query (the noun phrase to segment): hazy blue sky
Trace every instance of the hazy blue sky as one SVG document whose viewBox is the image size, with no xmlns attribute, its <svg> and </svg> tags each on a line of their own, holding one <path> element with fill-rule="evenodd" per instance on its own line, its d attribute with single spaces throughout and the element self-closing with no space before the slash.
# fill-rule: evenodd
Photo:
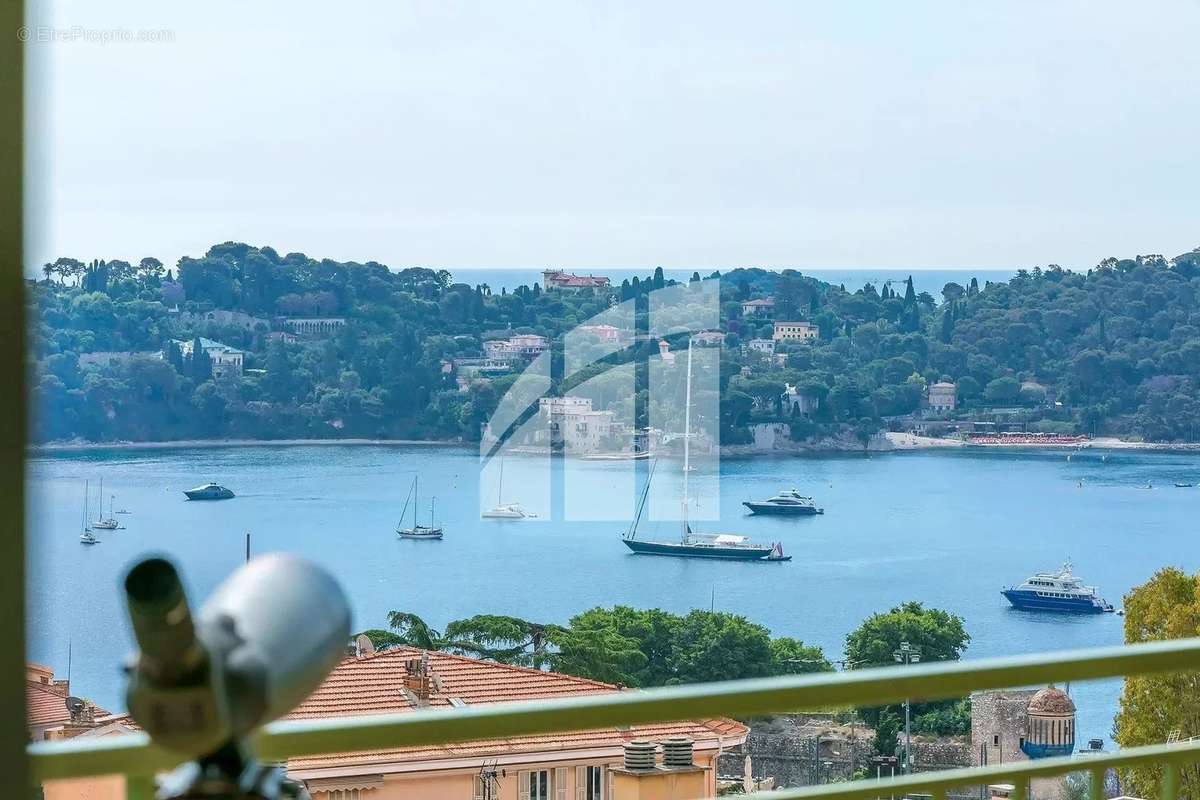
<svg viewBox="0 0 1200 800">
<path fill-rule="evenodd" d="M 28 258 L 35 265 L 56 256 L 173 260 L 229 238 L 334 258 L 444 267 L 507 266 L 1022 266 L 1051 263 L 1088 267 L 1107 255 L 1176 254 L 1200 245 L 1200 4 L 1193 2 L 880 2 L 876 3 L 700 2 L 198 2 L 63 0 L 36 11 L 38 23 L 65 29 L 170 29 L 170 43 L 33 43 L 31 136 L 35 235 Z"/>
</svg>

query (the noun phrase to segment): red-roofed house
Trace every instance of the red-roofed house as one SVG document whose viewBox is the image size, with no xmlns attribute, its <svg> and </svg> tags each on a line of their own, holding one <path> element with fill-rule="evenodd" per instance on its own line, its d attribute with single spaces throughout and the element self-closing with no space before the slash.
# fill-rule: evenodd
<svg viewBox="0 0 1200 800">
<path fill-rule="evenodd" d="M 543 288 L 547 290 L 556 289 L 576 290 L 589 288 L 596 289 L 607 289 L 610 284 L 610 279 L 605 276 L 582 276 L 569 273 L 559 270 L 543 270 Z"/>
<path fill-rule="evenodd" d="M 646 796 L 670 800 L 716 796 L 716 759 L 723 750 L 744 743 L 748 729 L 736 720 L 716 719 L 514 737 L 505 739 L 289 759 L 288 776 L 305 781 L 315 800 L 440 800 L 453 797 L 468 800 L 627 800 Z M 289 715 L 290 720 L 387 713 L 407 713 L 419 708 L 449 708 L 621 692 L 621 687 L 566 675 L 494 663 L 446 653 L 401 648 L 344 659 L 309 698 Z M 626 748 L 633 742 L 668 743 L 670 748 L 684 747 L 684 755 L 647 768 L 627 768 L 627 748 L 645 756 L 646 744 Z"/>
<path fill-rule="evenodd" d="M 52 668 L 27 662 L 26 687 L 27 722 L 31 741 L 56 740 L 71 738 L 116 735 L 133 732 L 139 729 L 126 714 L 114 715 L 85 700 L 69 703 L 70 689 L 68 681 L 55 679 Z M 100 776 L 88 778 L 49 781 L 42 785 L 44 800 L 122 800 L 125 796 L 125 779 L 121 776 Z"/>
</svg>

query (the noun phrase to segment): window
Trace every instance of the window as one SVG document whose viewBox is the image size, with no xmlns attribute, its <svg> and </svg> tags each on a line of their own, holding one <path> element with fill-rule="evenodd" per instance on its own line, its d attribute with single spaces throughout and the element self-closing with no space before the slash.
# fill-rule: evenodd
<svg viewBox="0 0 1200 800">
<path fill-rule="evenodd" d="M 552 800 L 550 784 L 550 770 L 537 770 L 535 771 L 521 771 L 518 776 L 518 788 L 519 800 Z"/>
<path fill-rule="evenodd" d="M 601 766 L 577 766 L 576 771 L 576 791 L 575 796 L 576 800 L 604 800 L 604 776 L 605 768 Z"/>
<path fill-rule="evenodd" d="M 327 800 L 361 800 L 360 789 L 351 789 L 331 790 L 326 795 Z"/>
<path fill-rule="evenodd" d="M 993 739 L 993 746 L 999 746 L 1000 742 L 1000 738 L 998 734 L 994 734 Z"/>
</svg>

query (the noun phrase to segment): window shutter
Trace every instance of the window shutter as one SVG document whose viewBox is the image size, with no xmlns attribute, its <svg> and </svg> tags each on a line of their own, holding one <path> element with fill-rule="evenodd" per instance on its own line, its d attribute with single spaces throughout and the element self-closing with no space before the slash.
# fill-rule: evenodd
<svg viewBox="0 0 1200 800">
<path fill-rule="evenodd" d="M 475 776 L 474 783 L 474 791 L 473 800 L 484 800 L 485 796 L 485 778 L 481 776 Z"/>
<path fill-rule="evenodd" d="M 613 773 L 611 768 L 601 768 L 603 784 L 602 789 L 605 793 L 607 800 L 613 800 L 614 796 L 614 781 L 612 778 Z"/>
<path fill-rule="evenodd" d="M 566 800 L 567 796 L 567 777 L 568 771 L 566 767 L 559 767 L 555 769 L 554 780 L 554 788 L 556 800 Z"/>
<path fill-rule="evenodd" d="M 577 766 L 575 769 L 575 796 L 576 800 L 586 800 L 586 788 L 587 768 L 584 766 Z"/>
<path fill-rule="evenodd" d="M 519 800 L 530 800 L 530 771 L 520 771 L 518 774 L 518 796 Z"/>
</svg>

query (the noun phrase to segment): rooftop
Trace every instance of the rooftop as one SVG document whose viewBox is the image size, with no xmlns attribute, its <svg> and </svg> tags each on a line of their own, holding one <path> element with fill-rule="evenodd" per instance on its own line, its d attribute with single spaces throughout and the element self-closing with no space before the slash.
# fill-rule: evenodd
<svg viewBox="0 0 1200 800">
<path fill-rule="evenodd" d="M 448 653 L 407 648 L 397 648 L 359 657 L 348 657 L 338 664 L 317 690 L 289 715 L 287 719 L 309 719 L 385 713 L 407 713 L 419 708 L 417 696 L 405 688 L 409 661 L 427 656 L 431 683 L 427 707 L 435 709 L 622 692 L 619 686 L 567 675 L 473 659 Z M 338 765 L 422 761 L 479 756 L 611 747 L 618 748 L 625 742 L 635 739 L 659 740 L 672 736 L 687 736 L 715 747 L 720 739 L 727 747 L 739 743 L 749 730 L 740 723 L 723 717 L 703 720 L 581 731 L 569 731 L 502 739 L 291 759 L 289 769 L 329 767 Z"/>
</svg>

